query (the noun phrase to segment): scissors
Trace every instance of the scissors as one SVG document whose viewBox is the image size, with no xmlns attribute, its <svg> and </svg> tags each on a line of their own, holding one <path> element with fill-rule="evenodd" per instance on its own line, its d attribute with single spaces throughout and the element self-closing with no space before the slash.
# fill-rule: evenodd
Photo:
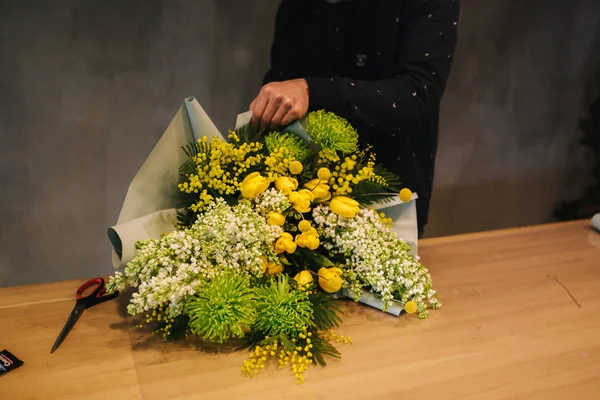
<svg viewBox="0 0 600 400">
<path fill-rule="evenodd" d="M 53 353 L 62 343 L 68 335 L 83 313 L 83 311 L 96 305 L 113 299 L 119 295 L 119 291 L 116 291 L 112 294 L 105 294 L 106 292 L 105 282 L 103 278 L 94 278 L 82 284 L 76 292 L 76 304 L 52 348 L 50 353 Z M 97 286 L 91 294 L 83 296 L 83 291 L 97 285 Z"/>
</svg>

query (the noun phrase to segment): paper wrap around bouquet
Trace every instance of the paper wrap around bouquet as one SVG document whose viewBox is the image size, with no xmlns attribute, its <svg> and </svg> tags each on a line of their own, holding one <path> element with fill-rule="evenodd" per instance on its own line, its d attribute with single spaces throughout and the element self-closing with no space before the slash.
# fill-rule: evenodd
<svg viewBox="0 0 600 400">
<path fill-rule="evenodd" d="M 226 140 L 194 97 L 186 99 L 166 130 L 130 184 L 117 223 L 108 230 L 108 237 L 112 247 L 112 261 L 115 269 L 123 269 L 136 255 L 136 242 L 141 240 L 156 239 L 175 230 L 177 185 L 180 181 L 179 167 L 188 159 L 183 149 L 188 143 L 196 141 L 205 135 L 210 139 L 214 137 Z M 405 202 L 399 200 L 375 205 L 375 209 L 385 213 L 392 221 L 392 229 L 397 235 L 411 246 L 412 254 L 416 256 L 418 251 L 418 235 L 416 206 L 415 201 L 418 195 L 414 194 L 412 200 Z M 359 301 L 381 310 L 381 302 L 379 296 L 365 292 Z M 286 127 L 284 131 L 293 133 L 306 140 L 309 138 L 301 123 L 296 122 Z M 236 129 L 248 124 L 251 118 L 251 111 L 237 115 Z M 390 307 L 388 313 L 399 315 L 403 305 L 399 303 Z M 344 295 L 354 297 L 352 292 L 345 290 Z"/>
</svg>

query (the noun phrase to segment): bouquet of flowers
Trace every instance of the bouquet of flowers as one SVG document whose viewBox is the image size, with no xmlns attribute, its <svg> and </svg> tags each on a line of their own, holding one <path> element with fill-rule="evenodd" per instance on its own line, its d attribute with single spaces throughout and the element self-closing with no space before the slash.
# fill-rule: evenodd
<svg viewBox="0 0 600 400">
<path fill-rule="evenodd" d="M 425 319 L 429 310 L 441 307 L 427 270 L 410 252 L 410 246 L 390 229 L 391 220 L 373 208 L 372 204 L 390 201 L 411 201 L 411 189 L 401 187 L 399 178 L 377 162 L 370 146 L 359 147 L 358 133 L 345 119 L 324 110 L 308 113 L 303 122 L 304 136 L 286 130 L 274 131 L 254 129 L 249 125 L 230 131 L 226 138 L 202 136 L 184 146 L 185 158 L 178 170 L 176 229 L 157 237 L 137 241 L 135 256 L 109 279 L 109 293 L 130 286 L 135 289 L 128 307 L 129 314 L 143 316 L 165 340 L 192 334 L 213 342 L 239 341 L 241 349 L 250 349 L 249 357 L 242 366 L 243 373 L 252 377 L 274 359 L 281 368 L 289 367 L 301 383 L 310 364 L 326 364 L 325 358 L 341 356 L 333 343 L 348 343 L 351 339 L 333 332 L 341 323 L 340 292 L 351 293 L 356 302 L 364 292 L 380 296 L 384 312 L 395 301 L 407 312 Z"/>
</svg>

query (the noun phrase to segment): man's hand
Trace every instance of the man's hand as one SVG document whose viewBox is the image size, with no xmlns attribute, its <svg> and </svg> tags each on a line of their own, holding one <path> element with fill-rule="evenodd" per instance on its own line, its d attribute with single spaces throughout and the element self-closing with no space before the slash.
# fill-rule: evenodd
<svg viewBox="0 0 600 400">
<path fill-rule="evenodd" d="M 253 113 L 252 120 L 252 124 L 262 128 L 280 126 L 285 126 L 302 117 L 307 113 L 309 104 L 308 83 L 303 79 L 295 79 L 281 82 L 272 82 L 263 86 L 258 95 L 250 105 L 250 109 Z"/>
</svg>

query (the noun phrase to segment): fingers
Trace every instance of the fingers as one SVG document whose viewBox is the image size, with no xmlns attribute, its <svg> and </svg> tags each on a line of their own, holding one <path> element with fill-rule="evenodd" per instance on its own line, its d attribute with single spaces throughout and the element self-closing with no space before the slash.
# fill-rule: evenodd
<svg viewBox="0 0 600 400">
<path fill-rule="evenodd" d="M 250 105 L 250 109 L 252 112 L 252 125 L 259 126 L 264 129 L 270 126 L 285 126 L 301 118 L 308 108 L 307 103 L 308 99 L 303 99 L 306 97 L 305 90 L 296 83 L 290 82 L 271 83 L 262 87 L 258 95 Z"/>
<path fill-rule="evenodd" d="M 280 94 L 275 96 L 270 96 L 266 107 L 264 111 L 260 120 L 260 125 L 262 129 L 266 128 L 270 125 L 272 120 L 274 116 L 278 110 L 281 103 L 281 98 Z"/>
<path fill-rule="evenodd" d="M 289 98 L 281 102 L 277 110 L 271 119 L 270 126 L 285 126 L 282 122 L 285 117 L 292 108 L 292 102 Z"/>
<path fill-rule="evenodd" d="M 294 106 L 287 112 L 280 122 L 281 126 L 286 126 L 299 119 L 304 115 L 302 113 L 299 108 L 300 107 Z"/>
<path fill-rule="evenodd" d="M 261 91 L 257 97 L 251 105 L 252 115 L 252 120 L 251 122 L 253 126 L 259 126 L 264 112 L 268 102 L 268 97 Z"/>
</svg>

